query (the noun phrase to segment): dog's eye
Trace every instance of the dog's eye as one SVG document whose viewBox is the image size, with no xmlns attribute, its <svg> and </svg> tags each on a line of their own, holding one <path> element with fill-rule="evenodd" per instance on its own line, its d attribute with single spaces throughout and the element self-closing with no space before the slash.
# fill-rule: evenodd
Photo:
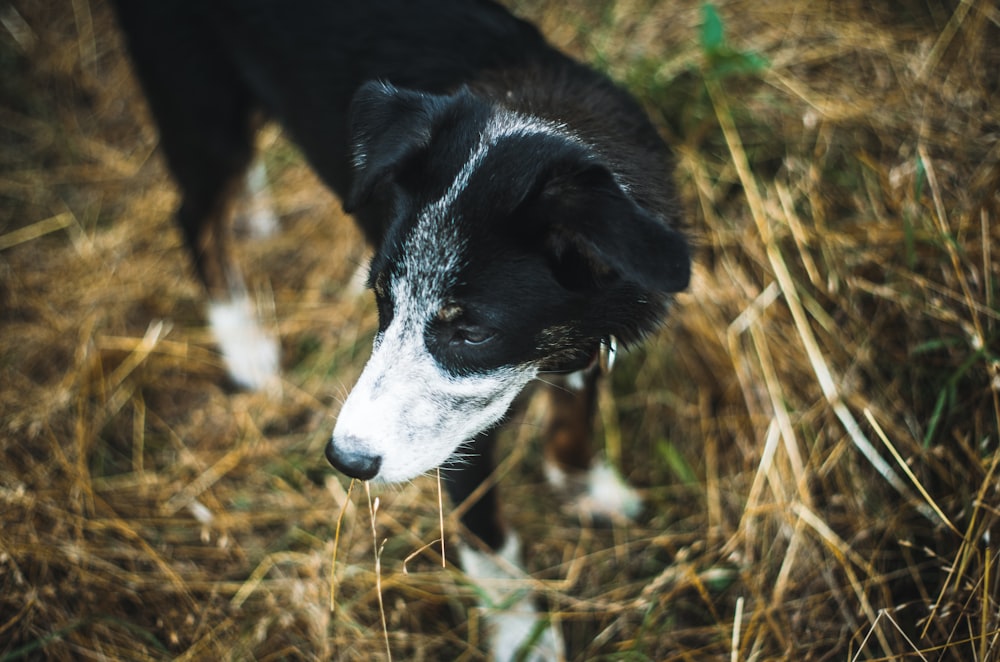
<svg viewBox="0 0 1000 662">
<path fill-rule="evenodd" d="M 492 339 L 495 335 L 492 331 L 483 327 L 475 326 L 462 326 L 456 328 L 452 336 L 451 342 L 455 344 L 463 344 L 473 346 L 481 345 L 486 343 Z"/>
</svg>

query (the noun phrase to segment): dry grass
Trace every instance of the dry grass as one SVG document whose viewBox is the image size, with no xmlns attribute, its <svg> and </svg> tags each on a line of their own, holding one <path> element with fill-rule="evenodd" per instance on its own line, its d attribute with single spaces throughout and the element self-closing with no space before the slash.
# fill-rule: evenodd
<svg viewBox="0 0 1000 662">
<path fill-rule="evenodd" d="M 766 67 L 732 75 L 699 37 L 704 15 L 699 1 L 534 2 L 517 3 L 561 45 L 604 67 L 638 93 L 678 152 L 678 179 L 699 245 L 694 281 L 664 332 L 621 362 L 601 409 L 608 452 L 645 494 L 648 510 L 636 525 L 610 530 L 583 528 L 547 504 L 534 441 L 538 414 L 530 409 L 505 441 L 513 449 L 503 485 L 539 586 L 563 625 L 573 659 L 907 659 L 1000 660 L 997 550 L 1000 368 L 998 293 L 1000 238 L 1000 9 L 987 2 L 820 3 L 721 1 L 716 4 L 733 52 L 760 54 Z M 346 285 L 365 254 L 357 233 L 287 144 L 271 134 L 266 154 L 285 231 L 265 246 L 249 242 L 244 255 L 283 338 L 285 381 L 279 397 L 229 391 L 200 314 L 200 299 L 169 218 L 176 201 L 106 6 L 96 0 L 17 1 L 0 14 L 0 659 L 382 659 L 388 643 L 394 659 L 480 659 L 474 591 L 453 567 L 440 569 L 437 487 L 432 479 L 381 492 L 374 542 L 367 503 L 328 471 L 321 451 L 337 406 L 367 356 L 375 316 L 371 303 Z M 335 522 L 346 506 L 336 569 L 331 568 Z M 331 571 L 336 576 L 336 611 L 329 610 Z M 374 546 L 380 548 L 380 601 Z"/>
</svg>

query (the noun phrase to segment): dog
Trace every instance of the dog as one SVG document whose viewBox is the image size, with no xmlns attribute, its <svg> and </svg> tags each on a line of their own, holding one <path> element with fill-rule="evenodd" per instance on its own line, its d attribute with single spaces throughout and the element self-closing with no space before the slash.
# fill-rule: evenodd
<svg viewBox="0 0 1000 662">
<path fill-rule="evenodd" d="M 232 213 L 253 160 L 254 135 L 265 119 L 279 122 L 325 184 L 338 195 L 374 250 L 368 277 L 380 318 L 371 357 L 340 411 L 325 454 L 331 465 L 353 479 L 406 482 L 442 465 L 452 502 L 462 505 L 493 471 L 493 434 L 520 392 L 537 377 L 564 376 L 545 430 L 547 476 L 562 488 L 582 478 L 596 514 L 635 513 L 636 494 L 589 450 L 595 383 L 614 344 L 633 345 L 661 324 L 674 294 L 688 287 L 691 261 L 672 184 L 672 155 L 636 101 L 607 78 L 550 46 L 536 28 L 490 0 L 116 0 L 117 15 L 160 135 L 162 151 L 182 196 L 177 219 L 208 297 L 208 319 L 233 381 L 247 388 L 266 388 L 277 377 L 279 346 L 260 326 L 229 248 Z M 460 562 L 473 580 L 503 577 L 519 562 L 518 538 L 500 520 L 496 489 L 489 489 L 465 510 L 461 522 L 484 546 L 461 545 Z M 511 659 L 544 617 L 534 610 L 529 596 L 510 601 L 505 612 L 492 614 L 494 658 Z M 531 659 L 557 659 L 560 654 L 558 629 L 550 626 L 535 640 Z"/>
</svg>

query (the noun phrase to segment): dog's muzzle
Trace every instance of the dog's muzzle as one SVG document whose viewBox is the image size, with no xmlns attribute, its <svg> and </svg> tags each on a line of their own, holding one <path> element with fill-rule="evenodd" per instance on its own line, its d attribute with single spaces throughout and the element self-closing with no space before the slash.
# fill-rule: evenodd
<svg viewBox="0 0 1000 662">
<path fill-rule="evenodd" d="M 363 480 L 370 480 L 378 474 L 382 464 L 382 457 L 378 455 L 372 455 L 362 451 L 354 450 L 350 447 L 361 445 L 353 443 L 354 439 L 346 438 L 340 446 L 331 439 L 326 446 L 325 455 L 330 464 L 339 471 L 352 478 Z"/>
</svg>

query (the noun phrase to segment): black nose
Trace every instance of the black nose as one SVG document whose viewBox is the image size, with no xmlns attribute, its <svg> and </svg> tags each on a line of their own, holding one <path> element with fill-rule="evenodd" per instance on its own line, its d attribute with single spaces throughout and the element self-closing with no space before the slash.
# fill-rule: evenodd
<svg viewBox="0 0 1000 662">
<path fill-rule="evenodd" d="M 362 444 L 350 438 L 345 438 L 339 446 L 331 439 L 326 446 L 325 453 L 327 459 L 332 466 L 347 476 L 361 480 L 369 480 L 378 474 L 382 460 L 381 456 L 368 454 L 362 451 L 352 450 Z"/>
</svg>

